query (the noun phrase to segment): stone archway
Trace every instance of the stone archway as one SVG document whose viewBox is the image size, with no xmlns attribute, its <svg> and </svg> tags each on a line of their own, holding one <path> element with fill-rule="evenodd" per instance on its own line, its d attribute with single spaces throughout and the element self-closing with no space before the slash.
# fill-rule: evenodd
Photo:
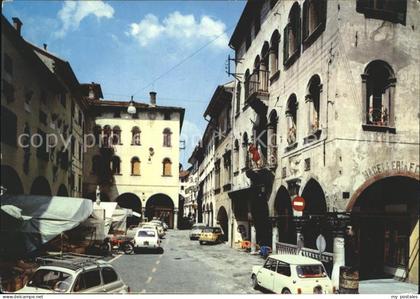
<svg viewBox="0 0 420 299">
<path fill-rule="evenodd" d="M 373 279 L 391 277 L 418 282 L 418 266 L 418 252 L 419 202 L 420 195 L 419 180 L 410 176 L 396 175 L 394 176 L 382 177 L 364 183 L 357 191 L 357 196 L 350 201 L 347 209 L 351 212 L 352 224 L 356 242 L 357 262 L 360 268 L 360 279 Z"/>
<path fill-rule="evenodd" d="M 228 215 L 225 208 L 222 206 L 221 206 L 218 211 L 217 217 L 217 221 L 222 229 L 224 234 L 223 236 L 223 240 L 226 241 L 228 241 L 229 235 L 229 226 Z"/>
<path fill-rule="evenodd" d="M 52 194 L 51 190 L 50 185 L 46 178 L 42 176 L 38 176 L 33 182 L 30 190 L 30 194 L 32 195 L 36 195 L 51 196 Z"/>
<path fill-rule="evenodd" d="M 174 220 L 174 205 L 173 201 L 169 196 L 165 194 L 160 193 L 152 196 L 147 200 L 145 210 L 145 216 L 149 221 L 155 218 L 161 219 L 163 221 L 170 227 L 168 228 L 174 228 L 175 225 Z"/>
<path fill-rule="evenodd" d="M 293 221 L 293 212 L 291 203 L 291 199 L 288 191 L 285 186 L 281 186 L 278 191 L 275 200 L 274 205 L 275 213 L 278 218 L 277 222 L 277 226 L 279 230 L 279 242 L 291 244 L 296 244 L 297 237 L 296 236 L 296 229 L 295 225 Z"/>
<path fill-rule="evenodd" d="M 11 194 L 15 195 L 20 194 L 24 194 L 23 186 L 22 182 L 17 173 L 11 166 L 5 165 L 1 165 L 0 168 L 1 175 L 0 178 L 1 179 L 0 186 L 4 188 L 4 193 L 7 194 Z"/>
<path fill-rule="evenodd" d="M 67 187 L 63 184 L 62 183 L 59 187 L 58 191 L 57 192 L 57 196 L 59 196 L 68 197 L 69 195 L 67 189 Z"/>
<path fill-rule="evenodd" d="M 304 216 L 310 216 L 309 221 L 302 227 L 302 234 L 304 238 L 304 245 L 309 248 L 316 249 L 316 239 L 320 233 L 325 237 L 327 245 L 325 250 L 332 253 L 333 239 L 331 229 L 326 221 L 326 217 L 324 217 L 327 212 L 327 206 L 324 192 L 320 184 L 314 179 L 310 179 L 306 184 L 301 195 L 305 200 L 305 209 L 303 213 Z"/>
<path fill-rule="evenodd" d="M 140 214 L 142 213 L 142 205 L 141 201 L 139 197 L 133 193 L 124 193 L 120 195 L 119 195 L 115 200 L 121 208 L 131 209 L 132 211 L 137 213 Z M 140 222 L 140 218 L 138 217 L 132 216 L 134 217 L 128 217 L 127 220 L 127 226 L 134 225 L 138 224 Z"/>
</svg>

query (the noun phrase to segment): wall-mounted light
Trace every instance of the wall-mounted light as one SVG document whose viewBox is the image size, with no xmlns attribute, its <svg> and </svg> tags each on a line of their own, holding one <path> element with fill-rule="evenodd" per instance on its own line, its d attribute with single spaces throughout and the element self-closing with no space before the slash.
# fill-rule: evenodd
<svg viewBox="0 0 420 299">
<path fill-rule="evenodd" d="M 127 109 L 127 111 L 128 113 L 134 115 L 132 114 L 136 114 L 136 106 L 135 108 L 134 103 L 133 96 L 131 96 L 131 101 L 130 99 L 129 105 Z"/>
</svg>

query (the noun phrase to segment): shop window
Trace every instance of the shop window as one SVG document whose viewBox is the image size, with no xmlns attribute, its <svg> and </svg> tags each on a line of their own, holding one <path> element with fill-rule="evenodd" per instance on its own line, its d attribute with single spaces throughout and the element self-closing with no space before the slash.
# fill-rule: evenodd
<svg viewBox="0 0 420 299">
<path fill-rule="evenodd" d="M 14 86 L 5 80 L 3 78 L 2 83 L 2 92 L 6 99 L 6 102 L 9 103 L 14 101 L 15 99 L 15 91 Z"/>
<path fill-rule="evenodd" d="M 114 126 L 113 130 L 112 131 L 112 144 L 115 145 L 120 145 L 121 143 L 121 130 L 119 126 Z"/>
<path fill-rule="evenodd" d="M 171 137 L 172 133 L 170 129 L 169 128 L 165 128 L 163 132 L 163 146 L 166 147 L 171 147 Z"/>
<path fill-rule="evenodd" d="M 394 97 L 396 81 L 392 68 L 384 61 L 377 60 L 368 64 L 362 77 L 362 89 L 364 102 L 363 106 L 364 110 L 364 124 L 363 128 L 366 130 L 383 130 L 395 133 L 394 124 Z"/>
<path fill-rule="evenodd" d="M 162 163 L 163 165 L 163 176 L 170 176 L 172 175 L 171 170 L 172 163 L 170 159 L 169 158 L 165 158 Z"/>
<path fill-rule="evenodd" d="M 370 18 L 383 20 L 404 25 L 406 24 L 406 20 L 407 2 L 406 0 L 357 0 L 356 5 L 356 12 L 363 13 L 366 18 Z"/>
<path fill-rule="evenodd" d="M 306 0 L 303 4 L 303 49 L 308 48 L 320 35 L 325 29 L 326 22 L 327 8 L 327 0 Z"/>
<path fill-rule="evenodd" d="M 132 128 L 132 145 L 141 145 L 141 129 L 140 131 L 139 127 L 136 126 Z"/>
<path fill-rule="evenodd" d="M 139 176 L 140 174 L 140 161 L 138 157 L 133 157 L 131 160 L 131 174 L 135 176 Z"/>
<path fill-rule="evenodd" d="M 289 98 L 287 104 L 286 116 L 287 126 L 287 142 L 289 146 L 294 145 L 297 141 L 297 113 L 298 105 L 296 97 L 293 93 Z"/>
<path fill-rule="evenodd" d="M 300 55 L 301 25 L 300 12 L 300 8 L 299 3 L 295 2 L 292 7 L 290 11 L 288 19 L 288 23 L 284 29 L 284 58 L 283 65 L 287 68 L 293 64 Z"/>
<path fill-rule="evenodd" d="M 114 175 L 119 175 L 121 172 L 120 166 L 121 162 L 121 159 L 117 156 L 114 155 L 111 159 L 111 173 Z"/>
<path fill-rule="evenodd" d="M 17 144 L 17 117 L 12 111 L 7 108 L 1 105 L 1 143 L 4 143 L 15 147 Z"/>
<path fill-rule="evenodd" d="M 4 69 L 6 73 L 12 76 L 13 74 L 13 63 L 12 59 L 8 54 L 4 53 L 3 57 L 4 59 L 3 61 L 4 65 Z"/>
</svg>

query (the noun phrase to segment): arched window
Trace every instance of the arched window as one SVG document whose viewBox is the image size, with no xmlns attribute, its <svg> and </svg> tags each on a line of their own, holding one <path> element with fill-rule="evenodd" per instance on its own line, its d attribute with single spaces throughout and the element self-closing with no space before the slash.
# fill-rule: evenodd
<svg viewBox="0 0 420 299">
<path fill-rule="evenodd" d="M 270 66 L 270 70 L 271 76 L 277 75 L 276 74 L 277 71 L 278 73 L 279 67 L 278 63 L 279 57 L 279 51 L 280 35 L 278 31 L 279 30 L 275 30 L 272 35 L 270 41 Z"/>
<path fill-rule="evenodd" d="M 111 163 L 110 168 L 111 168 L 111 172 L 113 175 L 117 175 L 120 174 L 120 169 L 121 159 L 117 156 L 114 155 L 111 159 Z"/>
<path fill-rule="evenodd" d="M 288 23 L 284 29 L 284 63 L 285 67 L 290 67 L 300 54 L 300 39 L 301 39 L 300 35 L 301 29 L 300 8 L 299 3 L 295 2 L 292 7 L 290 11 L 288 19 Z"/>
<path fill-rule="evenodd" d="M 169 128 L 165 128 L 163 132 L 163 146 L 166 147 L 171 147 L 171 137 L 172 133 L 170 129 Z"/>
<path fill-rule="evenodd" d="M 110 143 L 111 133 L 111 127 L 109 125 L 105 125 L 103 129 L 102 138 L 102 144 L 104 147 L 108 147 Z"/>
<path fill-rule="evenodd" d="M 236 139 L 234 143 L 234 173 L 236 176 L 239 172 L 239 168 L 240 170 L 239 164 L 240 148 L 238 139 Z"/>
<path fill-rule="evenodd" d="M 287 102 L 286 118 L 287 122 L 287 141 L 289 145 L 293 145 L 296 142 L 297 138 L 297 113 L 298 105 L 297 101 L 296 96 L 295 94 L 292 94 L 289 98 Z"/>
<path fill-rule="evenodd" d="M 263 46 L 261 53 L 261 60 L 259 70 L 259 90 L 266 92 L 268 91 L 269 71 L 269 51 L 270 47 L 268 42 L 266 41 Z"/>
<path fill-rule="evenodd" d="M 268 131 L 268 151 L 269 149 L 268 158 L 269 156 L 268 162 L 270 166 L 276 166 L 277 164 L 277 130 L 278 118 L 276 110 L 273 109 L 270 114 L 269 118 Z"/>
<path fill-rule="evenodd" d="M 245 132 L 243 135 L 242 147 L 244 160 L 244 168 L 248 167 L 250 164 L 250 156 L 248 150 L 249 142 L 248 138 L 248 134 Z"/>
<path fill-rule="evenodd" d="M 237 116 L 240 112 L 241 96 L 241 82 L 239 81 L 237 81 L 236 90 L 236 114 Z"/>
<path fill-rule="evenodd" d="M 114 126 L 112 136 L 112 144 L 115 145 L 121 144 L 121 130 L 119 126 Z"/>
<path fill-rule="evenodd" d="M 378 127 L 394 127 L 394 96 L 396 80 L 394 72 L 387 62 L 378 60 L 370 62 L 365 70 L 365 72 L 362 76 L 362 89 L 364 101 L 364 110 L 365 124 Z M 365 126 L 365 129 L 370 128 Z"/>
<path fill-rule="evenodd" d="M 258 91 L 260 82 L 260 66 L 261 60 L 259 55 L 258 54 L 254 61 L 254 69 L 249 82 L 249 86 L 250 90 L 249 91 L 249 95 L 251 95 L 257 91 Z"/>
<path fill-rule="evenodd" d="M 320 126 L 320 96 L 322 88 L 319 76 L 315 74 L 310 80 L 308 84 L 307 90 L 307 94 L 305 100 L 308 106 L 308 135 L 313 134 L 319 130 Z"/>
<path fill-rule="evenodd" d="M 136 126 L 132 128 L 132 145 L 141 145 L 141 131 L 139 127 Z"/>
<path fill-rule="evenodd" d="M 172 163 L 170 159 L 169 158 L 165 158 L 162 163 L 163 163 L 163 176 L 170 176 L 172 175 L 171 170 Z"/>
<path fill-rule="evenodd" d="M 327 9 L 327 0 L 306 0 L 303 4 L 303 41 L 304 49 L 308 48 L 324 30 L 325 28 Z"/>
<path fill-rule="evenodd" d="M 140 175 L 140 161 L 138 157 L 133 157 L 131 160 L 131 175 L 137 176 Z"/>
</svg>

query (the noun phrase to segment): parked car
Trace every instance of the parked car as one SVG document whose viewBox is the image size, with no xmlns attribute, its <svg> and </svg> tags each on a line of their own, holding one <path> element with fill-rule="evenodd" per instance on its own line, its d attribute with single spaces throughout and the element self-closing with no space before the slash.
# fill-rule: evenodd
<svg viewBox="0 0 420 299">
<path fill-rule="evenodd" d="M 74 254 L 73 254 L 65 254 L 58 256 L 49 256 L 36 259 L 41 265 L 35 272 L 25 286 L 15 293 L 129 293 L 129 288 L 121 279 L 111 264 L 100 259 L 100 257 Z"/>
<path fill-rule="evenodd" d="M 194 224 L 192 227 L 190 234 L 189 233 L 190 240 L 198 240 L 200 236 L 203 229 L 207 227 L 206 226 L 204 223 L 196 223 L 198 224 Z"/>
<path fill-rule="evenodd" d="M 199 240 L 200 245 L 202 245 L 205 243 L 213 243 L 213 244 L 222 242 L 223 240 L 223 235 L 222 231 L 220 227 L 207 227 L 203 229 L 200 235 Z"/>
<path fill-rule="evenodd" d="M 142 223 L 140 227 L 143 228 L 151 229 L 155 229 L 157 231 L 158 235 L 159 238 L 163 238 L 165 236 L 165 232 L 162 226 L 156 223 L 150 222 L 146 222 L 148 223 Z"/>
<path fill-rule="evenodd" d="M 165 222 L 164 222 L 158 219 L 154 219 L 151 221 L 150 222 L 159 224 L 160 225 L 161 225 L 165 232 L 166 230 L 167 232 L 168 226 Z"/>
<path fill-rule="evenodd" d="M 159 252 L 163 252 L 163 250 L 161 246 L 161 242 L 155 229 L 140 228 L 137 232 L 135 237 L 134 240 L 135 251 L 141 249 L 154 249 L 158 251 Z"/>
<path fill-rule="evenodd" d="M 270 255 L 266 260 L 263 266 L 254 266 L 252 269 L 251 281 L 254 288 L 262 287 L 275 293 L 288 294 L 330 294 L 335 293 L 332 283 L 323 265 L 320 261 L 310 258 L 298 255 Z"/>
</svg>

